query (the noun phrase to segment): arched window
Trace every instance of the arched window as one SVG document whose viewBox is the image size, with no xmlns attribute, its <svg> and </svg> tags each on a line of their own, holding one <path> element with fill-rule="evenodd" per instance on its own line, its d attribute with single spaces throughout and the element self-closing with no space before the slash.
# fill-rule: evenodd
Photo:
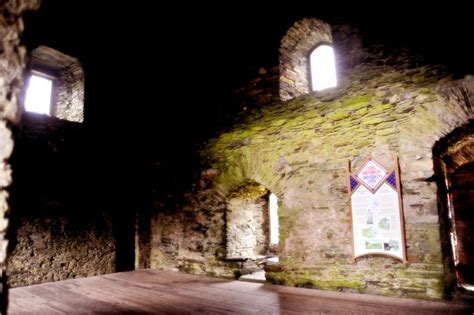
<svg viewBox="0 0 474 315">
<path fill-rule="evenodd" d="M 319 45 L 311 52 L 310 57 L 310 70 L 312 90 L 317 91 L 336 86 L 337 84 L 335 61 L 334 52 L 333 47 L 326 45 Z"/>
</svg>

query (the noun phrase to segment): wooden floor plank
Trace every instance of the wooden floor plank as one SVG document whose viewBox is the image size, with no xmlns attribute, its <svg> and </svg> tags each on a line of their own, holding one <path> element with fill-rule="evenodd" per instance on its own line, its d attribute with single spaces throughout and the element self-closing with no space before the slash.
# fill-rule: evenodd
<svg viewBox="0 0 474 315">
<path fill-rule="evenodd" d="M 57 282 L 11 289 L 10 296 L 9 314 L 141 314 L 322 314 L 473 314 L 473 308 L 469 306 L 444 302 L 435 302 L 348 293 L 333 292 L 238 281 L 234 281 L 147 269 Z"/>
</svg>

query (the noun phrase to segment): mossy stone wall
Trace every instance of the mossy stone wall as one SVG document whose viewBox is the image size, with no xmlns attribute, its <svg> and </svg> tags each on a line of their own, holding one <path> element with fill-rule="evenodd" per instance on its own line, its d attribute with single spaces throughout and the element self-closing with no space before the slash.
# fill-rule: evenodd
<svg viewBox="0 0 474 315">
<path fill-rule="evenodd" d="M 344 59 L 338 87 L 295 97 L 288 101 L 256 106 L 228 131 L 209 141 L 201 153 L 203 164 L 210 168 L 202 174 L 207 184 L 187 195 L 182 206 L 158 208 L 152 226 L 152 245 L 151 266 L 155 268 L 179 269 L 191 272 L 231 277 L 236 267 L 225 261 L 225 236 L 226 202 L 231 192 L 248 180 L 259 183 L 278 196 L 280 228 L 280 268 L 273 268 L 274 272 L 267 272 L 267 279 L 274 283 L 331 290 L 352 291 L 373 294 L 426 299 L 442 299 L 446 285 L 437 201 L 437 187 L 433 163 L 433 147 L 437 141 L 474 118 L 472 97 L 474 88 L 471 77 L 456 77 L 446 74 L 442 67 L 422 64 L 403 50 L 389 51 L 380 46 L 361 47 L 352 43 L 360 43 L 351 30 L 341 27 L 334 37 L 334 44 Z M 351 222 L 344 166 L 349 159 L 356 168 L 370 155 L 385 165 L 391 165 L 393 155 L 399 155 L 407 247 L 407 266 L 392 258 L 376 257 L 363 257 L 354 262 L 352 258 L 352 239 Z M 196 231 L 196 222 L 200 223 L 201 234 Z"/>
</svg>

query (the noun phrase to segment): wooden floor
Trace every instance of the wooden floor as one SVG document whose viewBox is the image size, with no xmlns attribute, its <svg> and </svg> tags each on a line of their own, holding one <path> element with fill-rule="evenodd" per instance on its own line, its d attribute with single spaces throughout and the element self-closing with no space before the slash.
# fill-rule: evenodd
<svg viewBox="0 0 474 315">
<path fill-rule="evenodd" d="M 238 281 L 234 281 L 152 270 L 140 270 L 95 277 L 78 279 L 11 289 L 10 296 L 9 314 L 189 314 L 418 314 L 474 314 L 472 308 L 456 304 L 392 298 L 306 289 Z"/>
</svg>

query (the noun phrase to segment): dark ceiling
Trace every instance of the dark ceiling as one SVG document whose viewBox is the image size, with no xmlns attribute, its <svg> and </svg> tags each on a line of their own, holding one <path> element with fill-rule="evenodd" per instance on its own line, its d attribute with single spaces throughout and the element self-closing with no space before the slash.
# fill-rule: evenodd
<svg viewBox="0 0 474 315">
<path fill-rule="evenodd" d="M 447 63 L 458 72 L 474 72 L 472 58 L 474 51 L 469 42 L 472 30 L 466 6 L 454 1 L 439 6 L 433 3 L 418 7 L 411 3 L 398 2 L 349 5 L 337 1 L 324 5 L 322 1 L 249 3 L 242 1 L 220 3 L 213 1 L 192 3 L 136 1 L 131 2 L 78 0 L 43 0 L 41 10 L 26 15 L 24 41 L 30 50 L 41 44 L 49 46 L 81 59 L 86 71 L 86 120 L 90 125 L 103 130 L 118 130 L 130 126 L 155 136 L 161 134 L 167 142 L 192 142 L 209 137 L 228 123 L 224 118 L 231 89 L 255 75 L 260 66 L 268 67 L 277 64 L 279 41 L 287 29 L 297 20 L 303 17 L 318 17 L 330 23 L 348 23 L 360 27 L 367 35 L 367 40 L 378 41 L 394 46 L 407 46 L 426 55 L 429 62 Z M 183 138 L 177 134 L 187 134 Z"/>
<path fill-rule="evenodd" d="M 137 191 L 149 191 L 142 188 L 158 180 L 172 186 L 187 186 L 181 178 L 191 175 L 199 163 L 194 146 L 229 126 L 233 112 L 229 105 L 230 91 L 241 83 L 255 76 L 259 67 L 269 67 L 277 64 L 279 41 L 289 27 L 301 17 L 318 17 L 330 23 L 348 23 L 359 27 L 366 35 L 366 40 L 383 43 L 395 47 L 405 46 L 425 55 L 429 62 L 442 62 L 462 73 L 474 73 L 473 61 L 474 51 L 471 47 L 472 29 L 469 11 L 464 4 L 453 1 L 439 5 L 432 2 L 422 7 L 415 7 L 414 1 L 405 3 L 401 1 L 345 4 L 338 0 L 324 5 L 322 1 L 258 2 L 248 3 L 239 1 L 220 3 L 216 1 L 197 1 L 193 3 L 154 1 L 43 0 L 41 10 L 26 14 L 24 40 L 29 50 L 41 45 L 46 45 L 78 58 L 85 68 L 86 96 L 85 105 L 86 117 L 90 138 L 88 155 L 96 164 L 93 181 L 102 190 L 102 182 L 116 182 L 109 189 L 114 195 L 116 187 L 135 186 Z"/>
</svg>

